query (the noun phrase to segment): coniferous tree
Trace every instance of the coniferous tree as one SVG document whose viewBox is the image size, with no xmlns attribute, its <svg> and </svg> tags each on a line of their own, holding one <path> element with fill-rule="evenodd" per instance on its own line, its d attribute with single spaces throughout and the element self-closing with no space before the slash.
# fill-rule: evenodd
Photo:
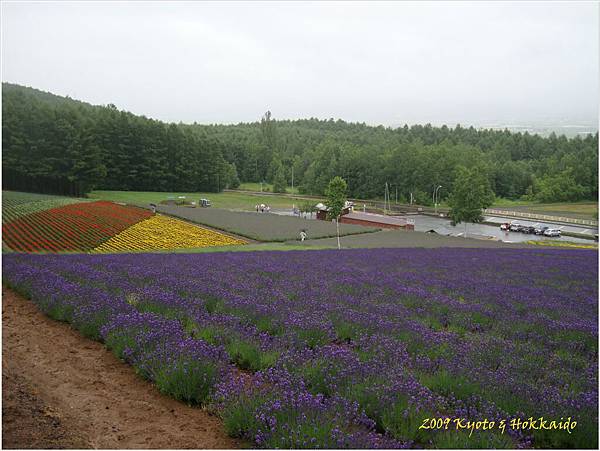
<svg viewBox="0 0 600 451">
<path fill-rule="evenodd" d="M 453 176 L 458 166 L 483 168 L 491 188 L 498 197 L 552 201 L 598 199 L 598 134 L 574 138 L 552 135 L 546 137 L 503 130 L 477 130 L 472 127 L 434 127 L 429 124 L 387 128 L 334 120 L 305 119 L 276 121 L 268 111 L 259 122 L 230 125 L 167 124 L 119 110 L 113 105 L 98 106 L 3 82 L 2 162 L 5 186 L 48 185 L 55 189 L 88 191 L 92 189 L 186 191 L 215 191 L 236 185 L 231 169 L 234 164 L 240 182 L 273 181 L 280 164 L 284 166 L 286 180 L 291 181 L 292 166 L 294 171 L 294 185 L 304 194 L 324 195 L 331 179 L 338 174 L 347 180 L 349 196 L 357 198 L 383 198 L 385 182 L 392 184 L 400 199 L 414 198 L 420 204 L 432 204 L 432 186 L 443 185 L 440 200 L 444 201 L 453 190 Z"/>
</svg>

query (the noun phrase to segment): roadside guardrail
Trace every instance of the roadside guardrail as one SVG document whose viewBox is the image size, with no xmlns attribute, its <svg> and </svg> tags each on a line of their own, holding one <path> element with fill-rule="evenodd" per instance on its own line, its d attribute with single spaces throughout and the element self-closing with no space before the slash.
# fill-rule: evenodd
<svg viewBox="0 0 600 451">
<path fill-rule="evenodd" d="M 598 221 L 592 220 L 556 216 L 516 211 L 512 211 L 493 209 L 486 209 L 485 214 L 517 217 L 520 218 L 532 219 L 550 222 L 558 222 L 598 227 Z"/>
</svg>

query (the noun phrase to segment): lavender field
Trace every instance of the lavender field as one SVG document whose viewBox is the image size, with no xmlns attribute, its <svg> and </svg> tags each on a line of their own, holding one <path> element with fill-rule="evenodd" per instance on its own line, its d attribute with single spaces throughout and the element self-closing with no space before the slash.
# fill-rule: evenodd
<svg viewBox="0 0 600 451">
<path fill-rule="evenodd" d="M 4 283 L 33 300 L 49 316 L 70 323 L 85 335 L 101 341 L 165 393 L 190 404 L 207 406 L 222 418 L 228 433 L 267 448 L 597 448 L 598 427 L 598 272 L 596 251 L 529 249 L 380 249 L 201 254 L 37 255 L 3 255 Z M 548 420 L 577 422 L 571 429 L 520 429 L 456 430 L 456 419 L 499 421 L 542 417 Z M 427 419 L 441 419 L 435 429 L 420 428 Z"/>
</svg>

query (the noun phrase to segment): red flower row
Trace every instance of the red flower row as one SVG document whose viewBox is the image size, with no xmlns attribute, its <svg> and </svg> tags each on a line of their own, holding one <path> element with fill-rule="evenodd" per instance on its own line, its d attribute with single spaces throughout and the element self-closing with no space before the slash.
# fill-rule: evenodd
<svg viewBox="0 0 600 451">
<path fill-rule="evenodd" d="M 7 246 L 16 251 L 25 252 L 35 252 L 84 251 L 91 250 L 118 233 L 138 222 L 151 216 L 151 212 L 140 208 L 124 206 L 104 201 L 96 201 L 68 205 L 30 214 L 2 225 L 3 240 Z"/>
</svg>

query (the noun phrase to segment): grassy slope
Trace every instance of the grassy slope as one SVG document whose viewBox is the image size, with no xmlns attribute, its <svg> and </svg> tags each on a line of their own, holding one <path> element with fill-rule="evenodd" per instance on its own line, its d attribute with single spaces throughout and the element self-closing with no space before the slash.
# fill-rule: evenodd
<svg viewBox="0 0 600 451">
<path fill-rule="evenodd" d="M 539 203 L 531 201 L 515 201 L 504 199 L 498 199 L 491 208 L 495 208 L 550 215 L 570 217 L 584 219 L 597 219 L 598 215 L 598 202 L 584 201 L 568 203 Z"/>
<path fill-rule="evenodd" d="M 2 192 L 2 199 L 4 204 L 8 203 L 13 205 L 24 204 L 35 202 L 66 199 L 73 200 L 83 200 L 80 199 L 56 195 L 44 194 L 31 193 L 14 191 L 4 190 Z"/>
<path fill-rule="evenodd" d="M 327 244 L 321 245 L 305 245 L 293 243 L 281 242 L 277 242 L 275 243 L 255 243 L 244 245 L 222 246 L 215 246 L 200 248 L 179 249 L 173 250 L 155 251 L 161 253 L 201 253 L 224 252 L 272 251 L 305 250 L 332 249 L 336 247 Z"/>
<path fill-rule="evenodd" d="M 194 200 L 198 202 L 200 198 L 206 198 L 210 199 L 213 206 L 217 208 L 237 209 L 244 210 L 253 211 L 256 204 L 264 203 L 276 209 L 292 209 L 293 204 L 298 205 L 298 200 L 279 195 L 256 195 L 240 192 L 206 193 L 185 193 L 177 192 L 173 193 L 161 192 L 110 191 L 94 191 L 90 194 L 90 198 L 137 204 L 141 204 L 158 203 L 166 199 L 170 196 L 185 196 L 189 200 Z"/>
<path fill-rule="evenodd" d="M 240 190 L 257 191 L 261 191 L 261 184 L 254 182 L 248 182 L 244 183 L 241 183 L 238 189 Z M 286 193 L 293 194 L 299 194 L 298 188 L 296 187 L 292 190 L 291 186 L 286 187 Z M 265 190 L 267 189 L 272 192 L 273 190 L 273 185 L 268 183 L 262 183 L 262 189 Z"/>
<path fill-rule="evenodd" d="M 197 201 L 201 198 L 209 198 L 215 207 L 220 208 L 236 209 L 252 211 L 256 204 L 264 203 L 276 209 L 291 209 L 293 204 L 298 205 L 299 200 L 276 194 L 254 195 L 242 192 L 204 193 L 181 193 L 108 191 L 94 191 L 90 194 L 90 198 L 132 203 L 158 203 L 162 200 L 166 200 L 168 196 L 180 196 L 184 195 L 189 199 Z M 530 201 L 515 201 L 504 199 L 498 199 L 491 208 L 497 208 L 552 215 L 588 219 L 597 218 L 598 210 L 598 203 L 589 201 L 570 203 L 564 203 L 542 204 Z M 260 185 L 255 183 L 245 183 L 239 188 L 260 190 Z"/>
</svg>

